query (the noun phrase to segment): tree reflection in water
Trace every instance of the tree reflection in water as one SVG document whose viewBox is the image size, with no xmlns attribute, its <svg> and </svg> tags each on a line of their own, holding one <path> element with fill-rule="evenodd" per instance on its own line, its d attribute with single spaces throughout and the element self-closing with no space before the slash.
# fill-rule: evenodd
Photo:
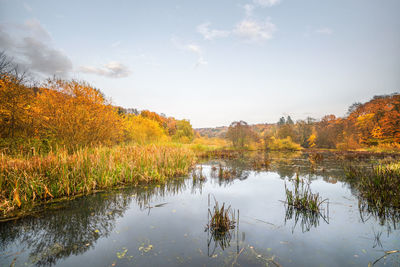
<svg viewBox="0 0 400 267">
<path fill-rule="evenodd" d="M 174 195 L 179 193 L 187 188 L 184 177 L 172 180 L 168 183 L 160 185 L 150 185 L 142 187 L 121 189 L 119 192 L 101 193 L 58 204 L 57 208 L 53 205 L 49 206 L 37 216 L 30 216 L 14 221 L 5 222 L 0 224 L 0 254 L 3 257 L 15 257 L 15 251 L 11 254 L 7 250 L 14 244 L 19 244 L 19 251 L 29 251 L 29 264 L 34 264 L 40 266 L 50 266 L 56 264 L 59 260 L 67 258 L 72 255 L 77 255 L 82 254 L 94 247 L 98 239 L 104 237 L 108 237 L 115 226 L 116 219 L 122 217 L 133 201 L 134 201 L 142 211 L 152 208 L 149 204 L 156 199 L 165 197 L 168 193 Z"/>
</svg>

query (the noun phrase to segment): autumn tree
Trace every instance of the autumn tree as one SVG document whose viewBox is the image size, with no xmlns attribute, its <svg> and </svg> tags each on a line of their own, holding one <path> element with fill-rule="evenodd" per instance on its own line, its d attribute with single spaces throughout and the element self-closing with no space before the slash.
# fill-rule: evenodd
<svg viewBox="0 0 400 267">
<path fill-rule="evenodd" d="M 125 140 L 127 141 L 131 141 L 142 144 L 146 143 L 157 142 L 162 141 L 168 139 L 164 131 L 157 122 L 148 118 L 144 117 L 140 115 L 136 116 L 137 115 L 129 115 L 124 118 L 124 122 Z"/>
<path fill-rule="evenodd" d="M 178 120 L 176 123 L 176 129 L 175 133 L 172 137 L 174 141 L 178 141 L 184 143 L 188 143 L 192 141 L 193 141 L 194 136 L 194 132 L 192 127 L 189 121 L 187 120 Z"/>
<path fill-rule="evenodd" d="M 256 139 L 256 135 L 249 125 L 244 121 L 236 121 L 231 123 L 226 134 L 226 138 L 230 140 L 235 148 L 244 148 L 246 144 L 247 145 L 252 141 Z"/>
<path fill-rule="evenodd" d="M 40 120 L 39 129 L 41 136 L 57 140 L 63 144 L 70 147 L 74 147 L 82 145 L 103 144 L 111 144 L 120 141 L 122 136 L 122 125 L 120 116 L 118 116 L 117 109 L 110 104 L 99 90 L 94 88 L 85 82 L 73 81 L 66 81 L 58 79 L 50 79 L 40 89 L 35 104 L 36 116 Z"/>
</svg>

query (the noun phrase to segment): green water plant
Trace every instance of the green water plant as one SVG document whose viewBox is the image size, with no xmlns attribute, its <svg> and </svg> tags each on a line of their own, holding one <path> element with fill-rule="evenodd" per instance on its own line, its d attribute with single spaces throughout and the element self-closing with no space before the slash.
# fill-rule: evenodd
<svg viewBox="0 0 400 267">
<path fill-rule="evenodd" d="M 290 190 L 285 183 L 285 191 L 286 195 L 285 208 L 285 223 L 294 217 L 295 224 L 293 225 L 293 231 L 299 221 L 303 232 L 307 232 L 313 227 L 318 227 L 320 218 L 322 218 L 325 222 L 329 223 L 329 199 L 322 199 L 318 193 L 313 193 L 310 188 L 310 184 L 305 182 L 303 179 L 299 178 L 299 175 L 297 174 L 295 179 L 291 181 L 293 185 L 293 190 Z"/>
</svg>

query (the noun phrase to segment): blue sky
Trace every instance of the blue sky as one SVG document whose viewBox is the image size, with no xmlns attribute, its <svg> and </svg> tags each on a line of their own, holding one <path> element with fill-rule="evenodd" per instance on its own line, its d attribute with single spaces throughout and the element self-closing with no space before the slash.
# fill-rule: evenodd
<svg viewBox="0 0 400 267">
<path fill-rule="evenodd" d="M 40 79 L 54 75 L 70 79 L 84 79 L 103 91 L 116 105 L 150 110 L 176 117 L 189 119 L 194 127 L 206 127 L 228 125 L 235 120 L 244 120 L 250 123 L 276 122 L 282 115 L 290 115 L 297 120 L 311 116 L 317 118 L 327 114 L 344 115 L 348 106 L 357 101 L 363 102 L 378 94 L 387 94 L 400 91 L 400 0 L 229 0 L 195 1 L 183 0 L 109 1 L 0 0 L 0 50 L 5 50 L 22 66 L 29 68 Z"/>
</svg>

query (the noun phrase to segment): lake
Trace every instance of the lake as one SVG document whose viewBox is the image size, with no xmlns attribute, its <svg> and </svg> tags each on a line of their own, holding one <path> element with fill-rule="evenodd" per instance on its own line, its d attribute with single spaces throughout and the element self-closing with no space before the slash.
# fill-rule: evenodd
<svg viewBox="0 0 400 267">
<path fill-rule="evenodd" d="M 139 187 L 118 189 L 79 198 L 66 202 L 44 205 L 43 211 L 21 219 L 0 224 L 0 266 L 7 266 L 191 266 L 367 266 L 377 261 L 374 266 L 400 266 L 400 256 L 395 253 L 379 260 L 388 251 L 400 248 L 399 215 L 378 214 L 364 208 L 356 190 L 344 181 L 343 163 L 348 162 L 326 153 L 321 162 L 311 163 L 306 153 L 287 153 L 253 154 L 231 159 L 215 159 L 206 161 L 196 166 L 193 174 L 172 180 L 163 185 L 144 185 Z M 311 217 L 290 208 L 285 202 L 285 184 L 289 188 L 297 175 L 309 184 L 313 193 L 317 193 L 325 200 L 322 214 Z M 209 215 L 208 210 L 213 208 L 215 201 L 231 208 L 237 218 L 235 226 L 224 239 L 219 239 L 207 230 Z M 225 178 L 219 175 L 219 167 L 231 174 Z M 369 165 L 367 161 L 358 163 Z"/>
</svg>

